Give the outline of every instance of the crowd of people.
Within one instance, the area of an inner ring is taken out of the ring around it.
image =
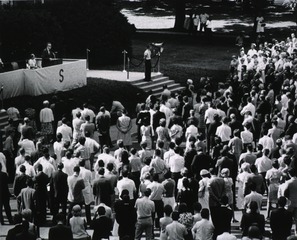
[[[270,237],[276,240],[297,238],[291,235],[293,223],[297,227],[297,117],[296,85],[297,43],[294,33],[284,41],[274,40],[270,43],[252,44],[250,49],[241,48],[238,56],[234,55],[230,65],[230,74],[226,82],[217,84],[211,78],[203,77],[196,82],[188,78],[186,91],[179,93],[172,93],[165,87],[160,99],[150,94],[145,102],[137,103],[136,109],[137,117],[134,123],[121,103],[115,100],[110,112],[102,105],[97,113],[87,102],[82,109],[78,106],[73,109],[61,108],[57,111],[58,105],[45,100],[39,115],[40,128],[36,125],[35,112],[32,108],[26,111],[22,124],[17,124],[20,117],[18,109],[11,107],[7,110],[9,125],[4,129],[6,137],[0,159],[0,216],[1,224],[5,223],[2,212],[3,205],[9,224],[16,224],[8,233],[7,239],[36,239],[39,235],[39,227],[44,225],[50,215],[53,226],[49,232],[49,239],[108,239],[111,234],[118,235],[120,239],[140,239],[144,232],[147,240],[154,239],[154,229],[160,229],[160,239],[185,240],[237,239],[231,232],[231,224],[239,221],[243,239],[261,239]],[[9,200],[12,196],[7,185],[13,181],[13,194],[17,201],[17,214],[12,218]],[[112,145],[110,134],[111,119],[116,119],[117,137],[117,148]],[[137,144],[132,142],[132,125],[137,124]],[[267,212],[263,216],[263,198],[267,198]],[[265,222],[270,224],[272,234],[266,231]],[[94,229],[92,238],[87,231],[88,228]]]

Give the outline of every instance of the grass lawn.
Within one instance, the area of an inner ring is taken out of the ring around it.
[[[141,59],[146,46],[149,42],[165,42],[164,51],[161,57],[161,72],[180,83],[184,83],[189,78],[196,80],[203,76],[213,76],[216,81],[224,81],[227,75],[231,56],[238,53],[238,48],[234,44],[235,40],[234,37],[214,37],[210,39],[205,36],[172,35],[170,34],[136,33],[133,39],[133,55],[136,59],[131,58],[134,63],[140,63],[137,59]],[[102,69],[121,69],[122,65],[118,65],[114,66],[109,66],[99,67]],[[131,71],[142,71],[144,67],[142,64],[140,67],[130,67]],[[157,61],[154,58],[152,65]]]

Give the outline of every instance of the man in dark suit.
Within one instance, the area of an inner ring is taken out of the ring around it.
[[[42,55],[42,67],[45,67],[50,66],[53,59],[54,57],[55,59],[55,53],[51,50],[52,46],[50,42],[48,42],[47,45],[47,47],[43,50]]]
[[[190,111],[193,107],[192,106],[189,102],[189,100],[187,96],[184,96],[183,99],[184,104],[182,110],[182,118],[185,125],[187,122],[187,120],[190,116]]]
[[[116,201],[115,203],[115,207],[116,221],[118,222],[119,226],[118,232],[120,239],[121,240],[125,237],[129,240],[134,240],[135,234],[135,226],[137,218],[136,212],[134,206],[131,202],[129,196],[129,191],[126,189],[124,189],[121,194],[121,200]],[[126,217],[129,216],[129,218]]]
[[[218,235],[223,233],[226,232],[231,232],[231,222],[233,215],[232,209],[229,207],[232,207],[228,205],[228,198],[227,196],[223,196],[221,200],[222,205],[221,206],[219,210],[219,215],[221,219],[225,219],[222,221],[217,222],[219,223],[216,227],[217,233]]]
[[[92,240],[103,239],[109,239],[110,234],[111,236],[111,231],[113,227],[113,226],[111,218],[110,218],[105,215],[106,211],[104,207],[102,206],[100,206],[94,216],[94,218],[91,226],[94,230],[93,237],[92,235]],[[99,215],[99,217],[96,216]]]
[[[193,174],[197,181],[199,181],[201,180],[200,171],[203,169],[209,170],[209,169],[211,166],[212,161],[211,157],[207,154],[205,154],[204,155],[203,150],[200,146],[197,151],[197,155],[195,156],[194,157],[191,165],[191,169]]]
[[[63,214],[66,215],[67,202],[68,190],[68,186],[67,179],[68,175],[62,171],[64,167],[63,163],[59,163],[58,166],[58,171],[54,172],[50,181],[50,186],[53,203],[52,209],[53,213],[53,222],[55,222],[55,216],[58,214],[60,205],[61,205]]]
[[[29,231],[29,222],[27,221],[23,221],[22,223],[23,229],[24,230],[20,233],[16,234],[15,239],[16,240],[35,240],[37,239],[36,235]]]
[[[290,204],[288,206],[288,210],[292,212],[294,221],[296,229],[297,229],[297,190],[297,181],[296,170],[294,169],[290,169],[289,172],[291,179],[286,182],[286,187],[284,192],[284,196],[289,200],[290,200]]]
[[[70,227],[65,226],[64,224],[66,220],[65,218],[66,218],[64,214],[62,213],[58,213],[55,218],[57,222],[57,225],[49,229],[49,233],[48,240],[73,240],[73,235]]]
[[[16,176],[13,186],[13,191],[15,196],[18,196],[22,189],[27,187],[26,183],[28,178],[30,178],[29,176],[25,174],[26,172],[26,167],[23,165],[21,165],[19,171],[20,169],[21,174],[17,176]]]
[[[2,169],[2,165],[0,162],[0,219],[1,225],[4,225],[3,212],[2,214],[3,208],[4,205],[5,212],[7,217],[10,224],[12,224],[13,221],[12,220],[10,204],[9,205],[10,198],[10,194],[8,186],[8,178],[7,174],[1,171]]]
[[[112,193],[111,184],[108,179],[104,176],[105,172],[104,168],[99,168],[98,172],[99,176],[99,178],[93,182],[93,193],[95,197],[95,205],[99,205],[100,203],[104,203],[109,206],[111,206],[111,195]]]
[[[275,240],[286,240],[288,236],[292,235],[291,234],[292,222],[292,213],[287,210],[284,208],[286,204],[287,201],[285,197],[280,197],[278,200],[278,209],[272,211],[270,217],[270,224],[272,232],[272,239]]]
[[[159,125],[159,123],[162,118],[166,119],[165,113],[164,113],[160,111],[160,107],[158,104],[156,107],[156,111],[153,115],[153,121],[152,125],[155,132],[156,129]]]
[[[21,225],[22,221],[22,215],[18,213],[14,215],[14,220],[15,226],[11,229],[8,231],[6,238],[6,240],[14,240],[16,239],[16,235],[23,232],[24,230],[24,228],[22,224]]]
[[[37,169],[37,174],[34,179],[34,186],[36,191],[37,205],[37,213],[36,211],[37,217],[36,215],[38,224],[39,225],[43,224],[46,220],[46,210],[47,196],[47,184],[49,183],[49,179],[47,175],[43,172],[43,166],[40,164],[38,164]]]
[[[225,194],[225,183],[223,178],[215,176],[215,172],[213,169],[211,172],[212,175],[210,180],[209,181],[209,206],[211,214],[211,218],[214,226],[215,227],[214,236],[215,238],[218,234],[217,228],[220,224],[221,218],[220,214],[221,200],[222,198]]]

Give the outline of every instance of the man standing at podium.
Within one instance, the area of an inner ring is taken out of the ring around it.
[[[52,65],[52,61],[53,61],[55,57],[55,53],[51,50],[52,46],[52,45],[49,41],[47,44],[47,47],[43,50],[42,55],[42,67],[52,66],[50,65]]]

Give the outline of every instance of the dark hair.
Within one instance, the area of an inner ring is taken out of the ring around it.
[[[113,163],[108,163],[106,168],[110,171],[112,171],[114,167]]]
[[[171,215],[172,219],[175,221],[177,221],[179,218],[179,212],[175,211],[173,211]]]
[[[100,169],[99,167],[98,174],[100,175],[104,175],[105,171],[105,170],[102,166]]]
[[[75,173],[79,173],[80,171],[80,167],[79,166],[75,166],[73,169],[73,170]]]
[[[287,199],[283,196],[282,195],[279,199],[278,197],[278,205],[283,208],[283,206],[284,208],[287,202]]]
[[[66,219],[66,218],[65,214],[61,213],[58,213],[55,218],[57,222],[61,222],[65,223]]]
[[[104,207],[103,206],[99,206],[101,207],[98,207],[97,211],[99,215],[100,216],[105,215],[106,211]]]
[[[205,208],[204,207],[201,211],[201,217],[204,219],[209,219],[209,210]]]
[[[194,211],[199,212],[201,211],[202,207],[202,206],[199,202],[195,202],[193,206]]]
[[[171,214],[173,210],[171,206],[169,205],[165,205],[164,208],[164,212],[166,216],[170,216],[170,214]]]

